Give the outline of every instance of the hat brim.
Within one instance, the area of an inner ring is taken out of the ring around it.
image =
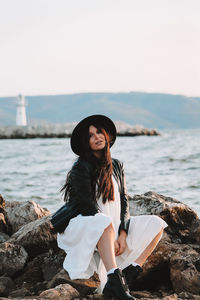
[[[103,115],[91,115],[79,122],[74,129],[71,136],[71,148],[74,153],[81,156],[82,152],[81,137],[84,131],[84,130],[88,129],[90,125],[99,126],[103,128],[104,128],[111,138],[110,142],[110,146],[111,148],[116,139],[116,128],[114,122],[109,118]]]

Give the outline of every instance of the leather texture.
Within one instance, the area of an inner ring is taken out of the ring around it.
[[[70,220],[79,214],[81,214],[84,216],[94,215],[99,212],[99,209],[97,203],[95,187],[92,184],[92,165],[87,161],[83,158],[79,157],[72,167],[68,180],[69,184],[69,196],[66,204],[60,209],[52,215],[51,221],[54,227],[57,232],[63,232]],[[123,164],[117,159],[112,159],[113,169],[113,174],[119,186],[120,197],[121,201],[121,217],[120,215],[121,222],[119,227],[119,231],[124,230],[128,233],[129,224],[130,220],[129,207],[129,202],[126,187]],[[59,217],[62,219],[59,221]]]

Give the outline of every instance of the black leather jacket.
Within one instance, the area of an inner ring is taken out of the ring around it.
[[[92,166],[91,164],[82,158],[79,157],[77,161],[74,164],[70,173],[69,179],[69,183],[70,187],[69,194],[68,203],[72,210],[76,210],[77,214],[82,214],[83,216],[94,215],[99,212],[99,208],[98,208],[95,190],[92,186],[91,182]],[[120,215],[121,222],[119,228],[119,233],[123,228],[128,234],[129,223],[130,219],[129,208],[129,202],[127,193],[126,188],[126,184],[124,174],[123,164],[117,159],[112,159],[113,169],[113,174],[119,186],[119,189],[121,201],[121,217]]]

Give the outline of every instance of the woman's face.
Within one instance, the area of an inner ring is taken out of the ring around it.
[[[92,124],[89,128],[89,145],[92,151],[97,152],[105,148],[106,142],[104,134],[98,129],[94,126]]]

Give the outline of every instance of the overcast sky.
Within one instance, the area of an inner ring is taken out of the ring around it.
[[[0,96],[13,96],[21,93],[25,95],[58,94],[84,92],[118,92],[141,91],[180,94],[191,96],[200,96],[200,0],[0,0]]]

